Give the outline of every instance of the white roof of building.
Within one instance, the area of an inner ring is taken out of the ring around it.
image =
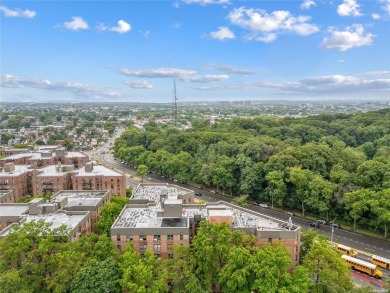
[[[51,176],[49,177],[59,176],[63,176],[69,173],[70,172],[76,172],[74,171],[67,171],[63,172],[61,171],[57,171],[57,165],[50,165],[38,170],[42,172],[36,176],[39,177],[46,177]],[[61,165],[64,166],[74,166],[72,165]]]
[[[108,168],[104,166],[100,165],[93,165],[93,169],[92,172],[86,172],[85,170],[85,166],[79,169],[78,170],[78,174],[75,176],[102,176],[100,175],[109,176],[124,176],[124,175]]]
[[[52,223],[51,229],[52,228],[57,228],[63,225],[65,225],[70,228],[74,228],[84,219],[85,215],[86,214],[76,214],[78,215],[65,213],[60,212],[60,213],[47,214],[39,215],[27,215],[26,218],[26,222],[29,222],[34,220],[37,221],[42,219],[46,222]]]
[[[170,185],[158,184],[140,184],[133,190],[131,199],[145,199],[151,202],[155,202],[160,200],[160,195],[163,194],[167,195],[167,199],[178,199],[178,196],[181,195],[192,192],[192,191],[181,187],[176,185],[168,184]]]
[[[27,203],[26,205],[20,204],[0,204],[0,216],[7,216],[11,217],[15,216],[19,216],[27,212],[28,210],[29,209]]]
[[[3,169],[0,173],[0,177],[3,176],[12,177],[16,177],[29,171],[31,171],[31,169],[28,169],[32,166],[28,165],[15,165],[15,170],[10,172],[6,172],[3,167]]]
[[[78,157],[86,157],[88,156],[80,152],[67,152],[65,156],[69,158]]]

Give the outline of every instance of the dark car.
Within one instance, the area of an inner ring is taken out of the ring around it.
[[[318,227],[320,227],[320,223],[316,221],[312,221],[314,222],[308,222],[310,227],[320,228]]]
[[[336,229],[341,229],[341,225],[339,224],[334,223],[330,223],[330,227],[332,227]]]
[[[196,192],[195,195],[197,196],[201,196],[203,195],[199,192]]]

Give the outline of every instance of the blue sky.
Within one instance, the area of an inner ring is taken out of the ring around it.
[[[2,1],[0,5],[1,21],[1,101],[92,101],[167,102],[172,100],[172,79],[176,80],[179,101],[260,99],[275,100],[295,99],[338,100],[359,98],[369,100],[390,99],[390,0],[340,0],[330,1],[308,0],[265,0],[251,1],[217,0],[179,0],[175,1]]]

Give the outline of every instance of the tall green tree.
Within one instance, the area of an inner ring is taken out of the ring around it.
[[[162,261],[158,259],[155,259],[153,252],[147,249],[143,257],[135,251],[132,243],[128,243],[126,247],[126,252],[124,253],[122,261],[120,265],[120,269],[122,273],[122,278],[120,282],[123,290],[127,290],[129,292],[141,293],[158,292],[168,292],[169,290],[167,283],[167,278],[168,274],[165,267],[162,265]]]
[[[376,194],[374,191],[367,189],[360,189],[345,194],[344,199],[346,207],[350,210],[350,214],[354,221],[354,224],[353,229],[356,230],[356,223],[358,219],[362,216],[362,214],[370,208],[369,203],[371,198],[376,198]]]
[[[112,258],[107,258],[106,260],[100,261],[96,260],[92,260],[88,266],[76,275],[76,276],[72,281],[70,287],[70,292],[75,293],[93,292],[100,293],[117,292],[121,292],[121,287],[119,283],[120,279],[120,272],[116,260]]]
[[[332,248],[326,241],[318,239],[312,243],[309,251],[306,255],[303,261],[303,266],[308,269],[309,274],[313,281],[310,287],[310,292],[341,292],[349,292],[353,287],[353,283],[350,274],[350,269],[346,262],[342,259],[338,253],[332,249]]]
[[[147,173],[148,168],[147,167],[147,166],[142,164],[138,166],[137,171],[137,175],[140,176],[141,176],[142,180],[143,183],[144,174],[145,176]]]

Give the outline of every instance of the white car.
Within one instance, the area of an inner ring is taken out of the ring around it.
[[[266,204],[259,204],[260,207],[264,208],[268,208],[268,205]]]
[[[211,189],[210,193],[216,194],[216,191],[212,190]]]

